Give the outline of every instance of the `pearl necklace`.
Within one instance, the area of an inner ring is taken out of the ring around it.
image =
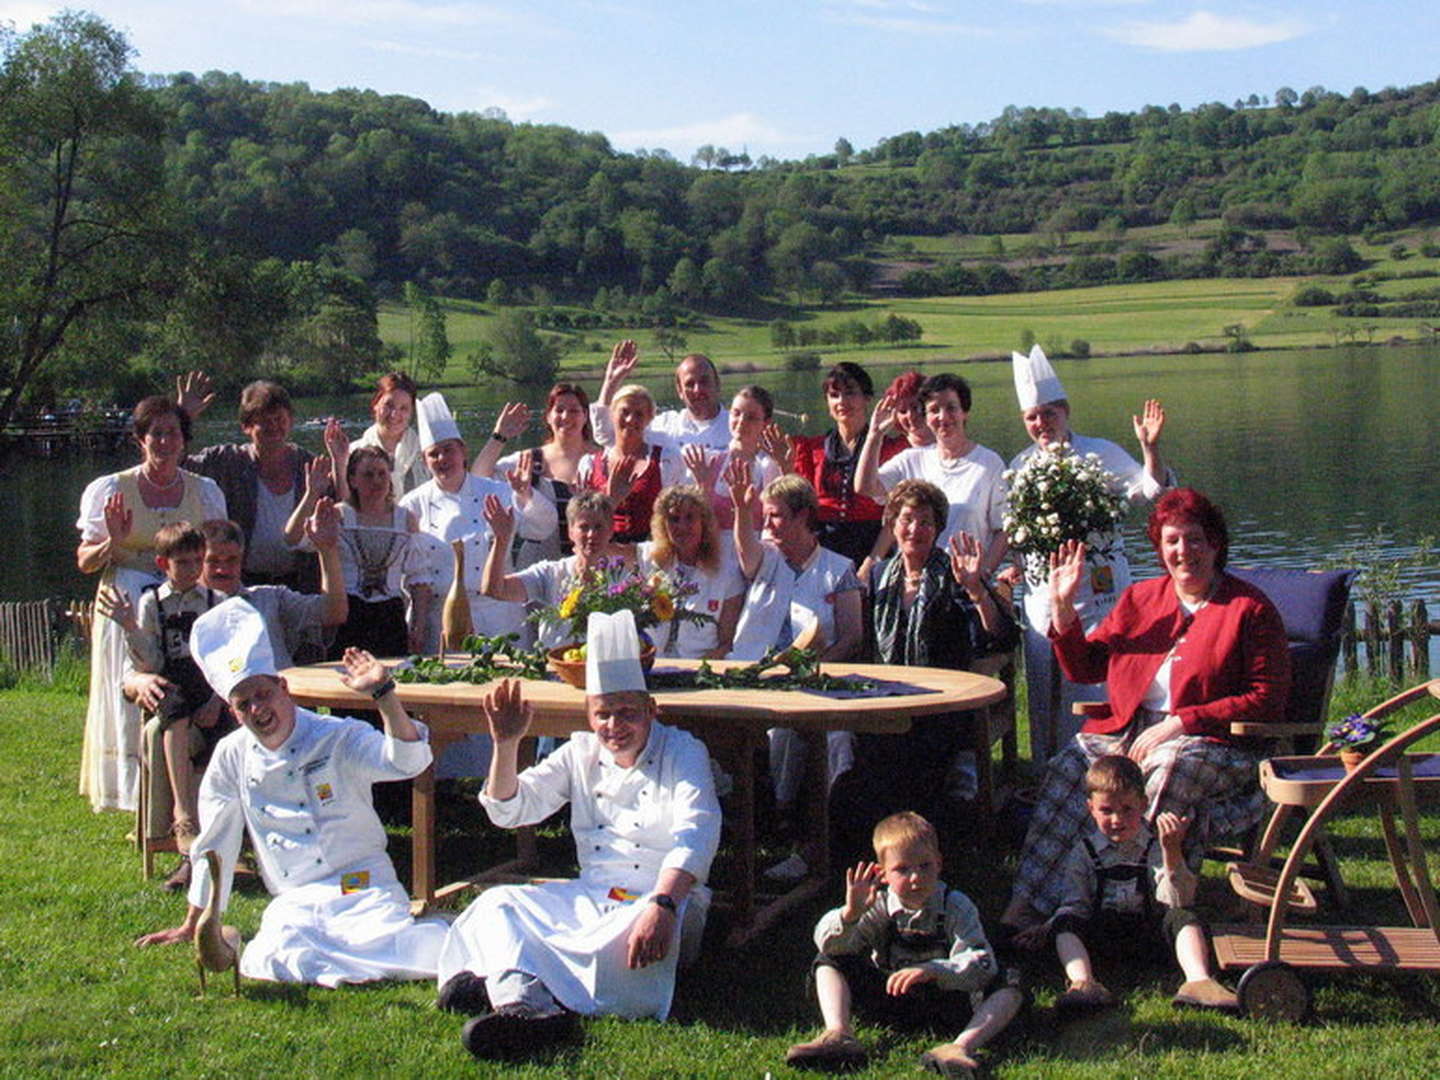
[[[151,478],[142,466],[139,476],[155,491],[157,492],[167,492],[175,489],[183,483],[183,477],[178,470],[173,480],[166,484],[161,484]]]

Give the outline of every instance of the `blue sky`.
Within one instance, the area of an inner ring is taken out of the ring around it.
[[[1410,0],[988,0],[727,0],[225,0],[220,4],[169,0],[99,0],[86,6],[126,32],[145,72],[225,70],[258,80],[303,81],[319,91],[353,85],[418,97],[445,112],[501,107],[511,118],[604,132],[619,151],[663,147],[685,161],[703,143],[785,158],[829,152],[840,135],[864,149],[885,135],[992,119],[1007,105],[1079,107],[1092,116],[1175,102],[1185,107],[1319,85],[1344,92],[1429,81],[1440,75],[1440,5]],[[33,0],[0,0],[0,19],[23,29],[65,5]]]

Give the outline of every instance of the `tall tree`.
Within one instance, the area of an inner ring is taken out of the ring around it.
[[[80,322],[106,314],[134,314],[133,303],[161,283],[159,256],[176,237],[167,231],[161,144],[163,117],[128,65],[133,52],[123,35],[93,15],[67,11],[22,35],[0,26],[0,267],[0,381],[0,429],[12,419],[27,386]]]

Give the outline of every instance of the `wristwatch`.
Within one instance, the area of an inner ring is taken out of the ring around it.
[[[396,690],[397,685],[396,680],[392,677],[371,691],[372,700],[378,701],[388,694]]]
[[[657,905],[673,914],[677,914],[677,906],[675,900],[671,896],[662,893],[658,893],[651,896],[651,902]]]

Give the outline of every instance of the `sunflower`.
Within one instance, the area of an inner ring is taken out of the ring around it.
[[[670,621],[675,615],[675,604],[667,592],[656,592],[651,600],[651,609],[656,619],[662,622]]]
[[[569,618],[573,616],[582,598],[583,588],[578,586],[568,593],[562,601],[559,608],[559,614],[561,618]]]

